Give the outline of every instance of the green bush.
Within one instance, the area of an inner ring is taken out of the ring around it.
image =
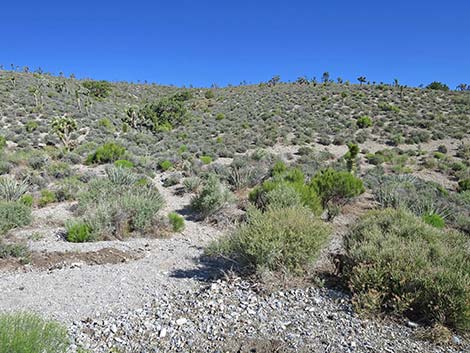
[[[362,116],[357,119],[356,123],[359,128],[364,128],[371,127],[372,125],[372,119],[368,116]]]
[[[213,91],[211,90],[207,90],[204,95],[206,99],[211,99],[215,97],[215,95]]]
[[[213,159],[212,158],[211,156],[200,156],[200,159],[204,165],[205,163],[206,165],[211,163]]]
[[[361,194],[365,191],[362,180],[356,177],[350,173],[345,171],[339,171],[329,168],[325,170],[318,172],[312,179],[310,184],[320,197],[322,201],[323,207],[327,207],[330,203],[334,205],[343,205],[348,202],[352,198]]]
[[[293,202],[292,195],[288,196],[288,193],[295,190],[301,202],[301,204],[311,209],[315,214],[319,214],[322,210],[321,201],[318,195],[314,189],[305,183],[305,177],[302,171],[297,168],[286,169],[284,164],[281,161],[275,164],[272,172],[273,176],[271,179],[264,182],[252,190],[249,195],[250,201],[260,209],[265,209],[269,206],[271,201],[273,207],[278,207],[275,202],[280,202],[280,206],[285,202]],[[284,193],[285,197],[289,197],[290,201],[279,199],[280,193]],[[277,193],[271,194],[277,189],[282,189]]]
[[[345,240],[346,253],[343,269],[357,309],[373,313],[382,312],[409,315],[415,320],[432,323],[438,322],[456,329],[470,330],[470,239],[460,233],[443,231],[428,225],[415,216],[402,210],[386,209],[379,211],[374,211],[365,216],[352,230]]]
[[[445,221],[440,215],[432,213],[433,214],[426,214],[422,217],[424,222],[432,226],[440,229],[445,227]]]
[[[110,83],[106,81],[100,80],[102,81],[97,81],[87,80],[89,81],[84,81],[82,84],[89,92],[91,96],[102,99],[108,97],[111,92],[112,88]]]
[[[470,191],[470,178],[468,179],[464,179],[459,181],[458,184],[458,191],[461,192]]]
[[[25,205],[25,206],[32,207],[34,200],[33,196],[29,194],[24,194],[19,200],[19,202]]]
[[[24,313],[13,313],[9,314],[0,314],[0,352],[11,353],[65,353],[70,344],[66,328],[55,322],[50,321],[46,321],[34,314]]]
[[[176,232],[181,232],[185,227],[184,222],[184,218],[180,215],[175,212],[172,212],[168,214],[168,219],[172,228],[173,231]]]
[[[195,195],[192,199],[190,205],[193,210],[199,213],[202,218],[205,218],[211,215],[223,207],[232,200],[232,196],[228,189],[222,184],[216,176],[211,175],[204,184],[200,192]]]
[[[142,124],[146,127],[158,131],[169,131],[174,127],[183,123],[186,112],[186,109],[183,103],[184,100],[177,97],[172,97],[168,98],[163,98],[155,103],[147,104],[142,108],[140,110],[138,114],[142,118],[143,122]]]
[[[43,207],[51,203],[53,203],[57,201],[56,195],[54,191],[53,191],[45,189],[41,190],[41,197],[39,198],[38,205],[41,207]]]
[[[79,243],[93,241],[93,237],[92,228],[86,223],[80,220],[76,221],[71,221],[66,223],[66,240],[70,242]]]
[[[325,243],[330,233],[329,227],[323,222],[314,216],[308,208],[302,207],[294,207],[292,208],[273,208],[263,212],[257,209],[250,209],[247,223],[242,225],[230,236],[217,241],[208,247],[207,254],[214,256],[221,255],[234,259],[242,265],[248,265],[254,269],[285,270],[298,273],[314,262],[320,250]]]
[[[111,163],[116,161],[122,158],[126,154],[126,149],[122,146],[113,142],[109,142],[97,148],[95,152],[87,157],[87,163],[90,164],[96,163],[100,164]]]
[[[25,126],[26,126],[27,133],[28,132],[32,132],[36,130],[39,126],[38,122],[34,120],[31,120],[27,122]]]
[[[159,165],[161,169],[161,170],[166,171],[171,170],[169,169],[173,168],[173,164],[172,162],[168,160],[165,160],[161,162],[160,161]]]
[[[426,86],[427,89],[438,90],[445,91],[449,91],[449,87],[445,84],[437,81],[435,81]]]
[[[31,207],[27,206],[20,202],[16,202],[0,201],[0,235],[4,234],[11,229],[28,225],[31,221]]]
[[[216,116],[216,120],[223,120],[225,117],[226,116],[222,113],[218,113]]]
[[[115,166],[119,168],[129,168],[129,169],[134,167],[134,165],[131,161],[125,160],[116,160],[114,163]]]

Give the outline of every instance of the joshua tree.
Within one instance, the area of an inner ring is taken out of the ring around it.
[[[323,83],[325,83],[329,82],[330,78],[330,76],[329,72],[324,72],[322,75],[322,79]]]
[[[356,79],[359,81],[360,85],[361,85],[367,81],[366,77],[365,76],[361,76]]]
[[[71,117],[68,117],[65,113],[62,117],[58,117],[54,118],[52,122],[51,127],[52,132],[56,134],[60,139],[64,145],[67,150],[70,150],[73,144],[72,141],[72,133],[77,130],[77,124],[76,120]]]
[[[296,81],[297,84],[302,84],[300,85],[304,84],[308,85],[309,83],[308,79],[304,76],[302,77],[298,77]]]
[[[465,91],[467,89],[468,85],[464,83],[462,83],[458,85],[457,88],[458,89],[461,91]]]
[[[399,81],[396,77],[394,80],[394,86],[397,87],[399,86]]]
[[[267,82],[269,86],[274,86],[278,83],[280,82],[280,76],[278,75],[273,76],[268,82]]]

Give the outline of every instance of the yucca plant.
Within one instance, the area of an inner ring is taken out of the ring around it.
[[[106,169],[106,173],[108,178],[111,182],[112,183],[118,185],[131,185],[135,184],[138,180],[138,176],[126,168],[116,167],[111,167]]]
[[[20,182],[10,177],[4,177],[0,179],[0,200],[9,201],[16,201],[20,199],[24,195],[28,189],[28,181],[24,180]]]

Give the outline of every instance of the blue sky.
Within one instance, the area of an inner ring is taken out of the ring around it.
[[[319,77],[325,71],[330,72],[332,78],[340,77],[356,82],[357,76],[364,75],[371,81],[391,82],[395,78],[408,85],[426,84],[434,80],[446,82],[453,88],[459,83],[470,83],[470,1],[403,0],[387,1],[374,0],[284,1],[221,1],[98,1],[81,0],[77,1],[4,1],[0,6],[0,63],[7,67],[12,64],[34,68],[40,67],[49,72],[71,74],[99,79],[133,81],[139,80],[167,84],[205,86],[215,83],[220,85],[237,84],[244,80],[250,83],[265,81],[277,73],[284,80],[295,80],[298,76]]]

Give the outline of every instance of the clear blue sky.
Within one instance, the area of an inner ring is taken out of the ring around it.
[[[2,1],[0,8],[0,63],[7,67],[11,64],[33,68],[41,67],[46,71],[100,79],[134,81],[139,80],[167,84],[205,86],[215,83],[222,85],[229,83],[237,84],[244,80],[251,83],[265,81],[278,73],[284,81],[293,80],[302,75],[320,77],[324,71],[329,71],[332,78],[340,77],[356,82],[357,76],[364,75],[371,81],[391,82],[395,78],[408,85],[426,84],[434,80],[446,82],[453,88],[459,83],[470,83],[470,0],[464,0],[390,0],[268,1],[245,0],[231,1],[170,1],[109,1],[105,0],[57,1],[17,1]]]

